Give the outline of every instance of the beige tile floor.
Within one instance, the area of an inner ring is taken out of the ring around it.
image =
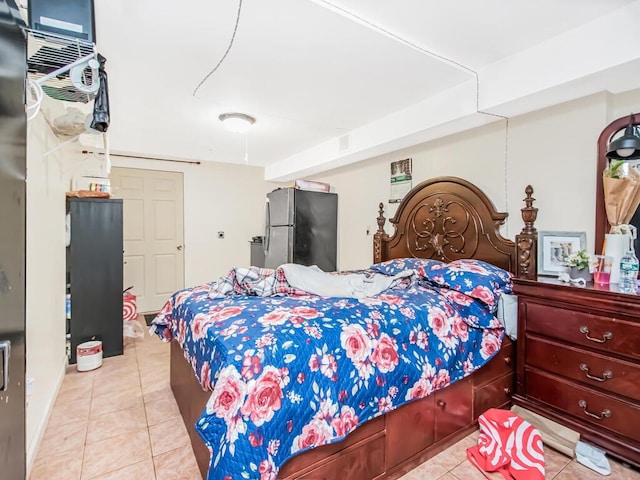
[[[169,346],[148,335],[143,340],[126,342],[124,355],[105,359],[102,367],[94,371],[80,373],[70,366],[65,377],[31,473],[30,480],[199,480],[199,474],[188,436],[169,386]],[[466,461],[466,448],[476,443],[478,432],[474,433],[405,475],[401,480],[481,480],[486,478]],[[640,480],[640,474],[612,460],[612,476],[603,477],[550,449],[546,449],[547,478],[559,480],[585,479]],[[496,474],[489,474],[490,478],[503,478]]]
[[[441,453],[437,455],[402,477],[400,480],[483,480],[487,478],[466,460],[466,448],[476,445],[479,432],[476,431]],[[612,471],[610,476],[605,477],[579,464],[575,461],[561,454],[550,448],[545,447],[545,467],[547,479],[564,480],[640,480],[640,473],[624,466],[619,462],[609,459]],[[488,473],[487,477],[491,479],[502,480],[502,475],[495,473]]]
[[[102,367],[94,371],[78,373],[72,366],[68,369],[41,444],[29,480],[128,480],[194,480],[200,478],[188,436],[169,386],[169,346],[148,335],[143,341],[127,340],[124,355],[105,359]]]

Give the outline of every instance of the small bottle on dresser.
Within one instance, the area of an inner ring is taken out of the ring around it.
[[[619,290],[624,293],[637,294],[637,278],[639,270],[639,261],[635,254],[633,239],[630,235],[629,240],[629,248],[626,254],[621,258],[620,271]]]

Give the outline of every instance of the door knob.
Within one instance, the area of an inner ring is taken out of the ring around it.
[[[181,251],[183,248],[183,246],[181,245],[179,245],[176,247],[178,251]]]

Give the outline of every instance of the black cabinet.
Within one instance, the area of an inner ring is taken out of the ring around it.
[[[14,1],[0,0],[0,328],[0,479],[26,479],[26,463],[25,446],[37,443],[27,441],[25,419],[26,415],[25,400],[25,336],[26,244],[26,171],[27,123],[25,115],[25,88],[27,43],[22,28],[24,24]],[[37,362],[38,354],[30,352],[30,362]],[[37,292],[30,291],[29,295],[37,296]],[[43,384],[49,379],[37,380]],[[30,303],[38,299],[30,298]]]
[[[123,288],[123,201],[119,199],[87,198],[72,198],[67,200],[67,211],[70,215],[70,244],[67,248],[67,284],[71,307],[68,322],[68,332],[70,342],[69,363],[76,363],[76,348],[79,344],[93,339],[102,341],[104,357],[123,354],[122,292]]]

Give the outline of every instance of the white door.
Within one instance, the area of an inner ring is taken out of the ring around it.
[[[137,306],[140,313],[158,311],[174,292],[184,287],[183,176],[181,172],[171,172],[126,168],[113,168],[110,174],[112,196],[124,199],[124,287],[134,286],[132,290],[137,297]]]

